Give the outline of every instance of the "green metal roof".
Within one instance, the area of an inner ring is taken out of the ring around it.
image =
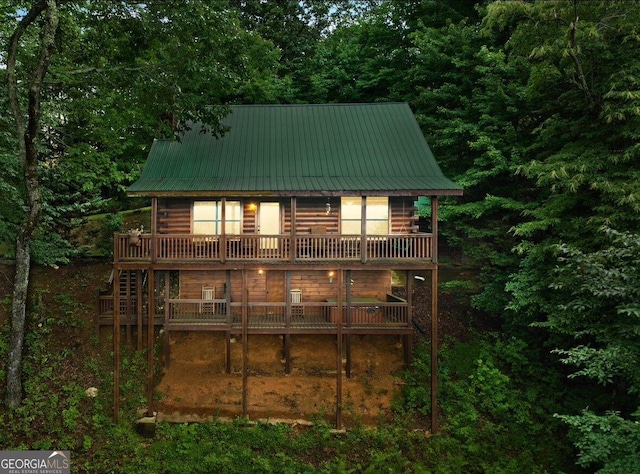
[[[222,121],[231,129],[220,139],[202,131],[197,123],[177,141],[154,140],[141,178],[128,188],[129,195],[149,196],[316,195],[462,195],[462,188],[443,175],[408,105],[404,103],[376,103],[370,104],[272,105],[232,106],[230,114]]]

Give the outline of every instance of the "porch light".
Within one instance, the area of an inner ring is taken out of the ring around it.
[[[329,273],[328,271],[329,281],[331,283],[333,283],[333,278],[335,274],[335,272],[334,271],[330,271]]]
[[[329,201],[329,199],[327,199],[326,208],[326,214],[329,215],[331,211],[331,205]]]
[[[258,274],[261,275],[265,272],[264,271],[263,269],[258,269]]]
[[[248,206],[248,210],[252,211],[252,212],[257,210],[257,205],[255,203],[251,202]]]

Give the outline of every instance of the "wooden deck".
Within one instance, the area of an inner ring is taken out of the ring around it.
[[[433,243],[432,234],[422,233],[367,236],[331,234],[323,235],[240,235],[228,236],[183,234],[179,235],[161,234],[143,234],[132,241],[128,234],[116,234],[114,257],[116,263],[129,262],[170,263],[237,262],[254,262],[280,264],[288,262],[295,263],[330,262],[338,261],[367,262],[412,261],[416,260],[431,261],[433,256]]]
[[[344,302],[341,315],[336,304],[329,302],[308,302],[297,304],[289,304],[282,302],[252,302],[244,304],[240,302],[232,302],[228,304],[226,300],[198,300],[170,299],[168,312],[160,302],[153,323],[170,331],[182,330],[197,331],[226,331],[236,334],[241,333],[245,324],[249,333],[258,334],[336,334],[338,330],[338,318],[342,317],[341,333],[361,334],[380,333],[406,334],[412,331],[407,302],[384,302],[380,301],[354,302],[349,307]],[[121,308],[120,325],[136,326],[139,317],[131,310],[137,306],[126,300],[121,300]],[[109,305],[109,297],[102,297],[98,322],[99,326],[113,325],[113,304]],[[242,315],[246,313],[246,323]]]

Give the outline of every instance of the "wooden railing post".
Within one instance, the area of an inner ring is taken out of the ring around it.
[[[438,263],[438,200],[437,196],[431,196],[431,214],[432,236],[432,254],[431,256],[433,263]]]
[[[296,226],[297,228],[297,220],[296,216],[297,210],[297,202],[296,197],[291,197],[291,219],[290,217],[291,225],[290,233],[291,235],[291,240],[289,249],[290,255],[290,259],[291,263],[295,263],[296,259],[298,247],[297,234]]]
[[[367,250],[366,243],[367,245],[366,220],[366,196],[361,196],[361,226],[360,249],[360,257],[362,263],[366,263],[367,259]]]
[[[157,198],[152,198],[152,210],[151,217],[152,221],[151,224],[151,237],[150,246],[151,262],[156,263],[158,258],[157,251],[157,214],[158,202]]]
[[[113,255],[114,263],[114,264],[120,261],[121,260],[120,249],[119,250],[120,244],[120,240],[119,238],[120,234],[116,232],[113,237],[114,247]]]

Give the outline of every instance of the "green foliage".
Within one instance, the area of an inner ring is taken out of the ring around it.
[[[592,402],[589,410],[584,410],[581,415],[563,415],[559,417],[572,428],[572,435],[579,452],[578,461],[582,466],[601,465],[609,473],[624,466],[626,471],[637,464],[636,456],[640,446],[640,431],[637,420],[640,388],[640,345],[637,338],[640,333],[640,291],[637,284],[640,265],[640,235],[624,232],[619,232],[606,228],[602,230],[610,245],[594,252],[585,252],[568,245],[558,245],[559,253],[552,287],[554,291],[563,295],[563,301],[550,312],[548,318],[539,325],[553,332],[568,336],[573,342],[554,350],[564,364],[572,367],[570,378],[588,378],[603,386],[613,386],[615,395],[608,397],[605,414],[596,414],[598,406]]]
[[[504,334],[448,346],[441,352],[441,402],[447,432],[427,442],[407,432],[350,433],[345,438],[333,437],[325,425],[300,436],[275,428],[215,427],[160,427],[167,450],[197,456],[211,469],[241,469],[268,472],[319,469],[329,472],[405,471],[502,472],[572,469],[555,461],[564,454],[562,422],[569,426],[583,466],[608,472],[638,471],[631,453],[638,452],[635,412],[638,406],[638,278],[639,182],[639,6],[633,2],[487,2],[475,11],[469,2],[152,2],[68,2],[63,5],[58,49],[45,90],[40,166],[45,203],[39,241],[32,246],[35,260],[51,264],[73,256],[65,242],[73,219],[123,199],[125,185],[137,177],[152,138],[173,135],[180,120],[206,120],[211,133],[225,133],[217,124],[227,109],[210,106],[237,103],[405,100],[410,103],[445,173],[465,186],[464,198],[441,201],[442,234],[481,270],[479,291],[472,303],[499,323]],[[82,468],[88,472],[150,472],[144,462],[150,453],[177,471],[180,464],[132,433],[129,426],[110,424],[108,396],[89,402],[69,388],[69,400],[45,434],[67,441],[69,427],[75,427]],[[68,346],[51,355],[45,348],[62,323],[39,308],[28,341],[27,375],[38,383],[29,383],[28,407],[12,421],[3,416],[3,445],[51,444],[37,435],[36,411],[56,412],[40,388],[69,358]],[[9,114],[0,114],[0,243],[12,244],[22,210],[22,193]],[[430,416],[430,359],[422,348],[410,373],[397,422],[406,427],[411,415]],[[144,359],[128,353],[122,362],[132,377],[123,379],[124,412],[144,401],[137,378],[144,372]],[[3,45],[23,2],[12,2],[0,11],[8,21],[0,25]],[[123,225],[113,213],[98,241],[111,252],[111,235]],[[35,36],[26,35],[19,61],[32,64]],[[107,368],[86,367],[105,384],[102,393],[110,393]],[[64,297],[58,301],[72,321],[76,310]],[[264,437],[281,441],[281,455]],[[603,225],[620,229],[620,233],[598,231]],[[0,356],[8,345],[3,331]],[[200,450],[191,438],[208,447]]]
[[[540,397],[547,396],[548,386],[539,371],[536,377],[520,381],[506,373],[507,368],[518,369],[523,360],[522,351],[525,345],[517,341],[505,342],[475,336],[470,342],[447,345],[440,351],[439,401],[444,419],[443,436],[435,438],[427,448],[434,453],[443,448],[448,453],[446,467],[457,472],[513,472],[519,470],[530,472],[543,472],[548,469],[567,467],[562,459],[566,457],[561,445],[554,446],[554,439],[562,435],[561,427],[553,420]],[[430,401],[430,357],[422,346],[417,352],[411,370],[405,375],[407,383],[404,390],[401,413],[412,412],[428,416]]]
[[[113,252],[114,243],[113,241],[115,232],[123,232],[123,218],[121,214],[117,213],[110,213],[105,218],[100,227],[98,239],[96,245],[96,249],[106,255],[111,255]]]
[[[625,419],[615,412],[608,412],[603,415],[598,415],[588,410],[584,410],[581,414],[572,416],[564,415],[558,417],[571,427],[571,434],[579,451],[578,462],[582,467],[597,466],[603,467],[598,472],[603,473],[638,472],[640,468],[640,461],[637,456],[640,449],[640,424],[637,420],[639,413],[634,414],[635,420]]]

